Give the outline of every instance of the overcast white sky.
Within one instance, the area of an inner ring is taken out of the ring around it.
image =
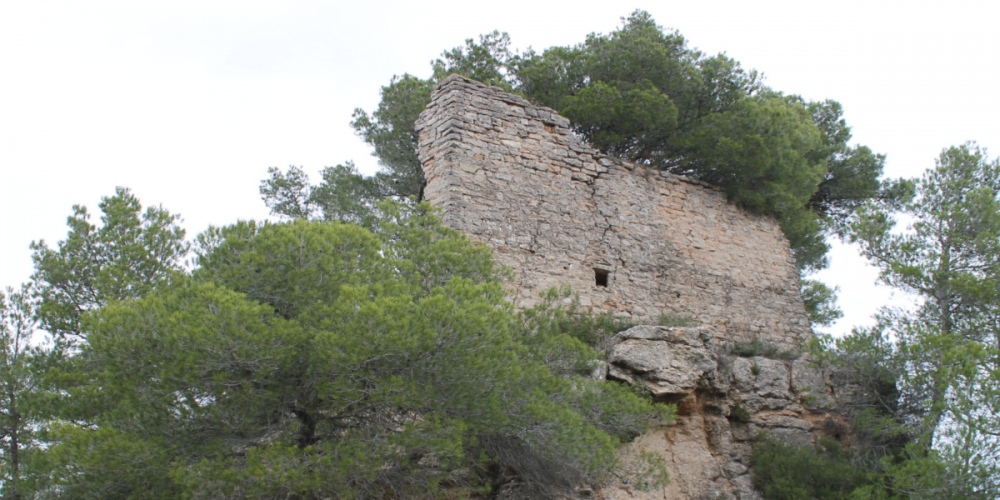
[[[661,25],[679,30],[695,46],[710,54],[724,51],[747,67],[762,71],[773,88],[815,100],[830,98],[842,102],[856,141],[888,155],[888,176],[916,176],[932,165],[941,148],[972,139],[1000,154],[998,2],[641,1],[631,3],[582,1],[422,2],[204,2],[55,2],[0,2],[0,286],[18,285],[31,275],[30,241],[43,239],[52,244],[65,237],[65,221],[74,203],[96,210],[99,200],[120,185],[130,187],[146,205],[160,205],[182,216],[190,237],[211,225],[268,216],[257,189],[269,166],[299,165],[311,172],[352,159],[367,173],[377,168],[369,150],[347,125],[353,108],[374,109],[380,88],[395,74],[429,75],[429,61],[445,50],[493,29],[509,32],[516,47],[538,49],[581,42],[587,33],[612,31],[635,8],[647,9]],[[863,323],[891,294],[874,286],[875,274],[850,247],[836,247],[833,266],[819,277],[842,288],[841,303],[848,315],[829,331],[841,333]]]

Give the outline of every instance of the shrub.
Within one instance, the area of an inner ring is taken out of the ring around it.
[[[695,327],[700,325],[700,322],[689,316],[683,315],[679,315],[661,314],[658,319],[655,325],[669,327]]]
[[[819,402],[818,398],[814,395],[810,394],[806,394],[802,399],[803,405],[808,408],[813,408],[817,406]]]
[[[564,334],[602,352],[608,340],[616,334],[639,324],[630,319],[617,316],[609,311],[594,315],[591,309],[580,306],[578,297],[572,295],[571,289],[565,287],[561,289],[553,288],[544,293],[542,303],[521,313],[523,321],[527,328],[550,336]],[[572,298],[568,305],[563,306],[562,301]]]
[[[791,360],[796,359],[800,356],[799,352],[792,350],[782,350],[777,346],[761,341],[758,337],[749,342],[737,342],[726,345],[726,351],[733,355],[743,357],[756,357],[760,356],[775,359],[780,359]]]
[[[765,498],[779,500],[847,499],[853,490],[863,484],[866,478],[865,473],[851,464],[851,453],[844,450],[839,442],[828,438],[821,439],[815,446],[800,447],[784,443],[768,433],[761,433],[755,442],[750,459],[754,472],[754,485],[763,491]]]
[[[746,423],[750,422],[752,417],[750,411],[746,406],[739,402],[737,402],[730,411],[730,417],[741,423]]]

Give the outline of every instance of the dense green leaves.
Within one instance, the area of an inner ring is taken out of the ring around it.
[[[678,140],[679,145],[691,152],[691,159],[678,162],[685,172],[724,188],[731,199],[746,206],[774,215],[778,218],[801,268],[825,268],[826,247],[817,215],[805,207],[826,171],[822,163],[810,160],[808,153],[819,146],[821,137],[813,125],[807,109],[795,99],[773,94],[744,99],[735,104],[727,111],[706,116],[699,121],[698,127]]]
[[[24,499],[24,492],[30,490],[30,466],[26,466],[39,451],[38,427],[44,416],[39,399],[43,397],[39,388],[39,369],[46,354],[40,347],[32,347],[32,338],[36,333],[36,323],[37,303],[30,285],[23,285],[19,291],[9,287],[4,291],[0,291],[0,479],[3,498]]]
[[[621,88],[598,81],[563,99],[565,106],[560,112],[571,119],[576,129],[596,147],[616,156],[627,156],[630,152],[645,147],[635,138],[642,135],[647,141],[661,142],[667,139],[668,135],[676,126],[678,111],[673,101],[661,92],[647,79],[637,84]]]
[[[381,89],[382,98],[378,109],[370,115],[359,108],[354,111],[351,125],[359,136],[374,148],[373,155],[378,157],[382,171],[376,178],[386,195],[404,199],[411,196],[421,201],[425,180],[417,155],[419,140],[415,125],[416,119],[430,101],[433,82],[405,74],[401,77],[394,77],[390,84]]]
[[[292,165],[285,174],[276,168],[269,169],[270,177],[261,182],[260,194],[273,215],[294,219],[316,219],[351,222],[371,229],[376,223],[379,216],[377,204],[393,192],[385,188],[384,183],[387,179],[381,176],[367,177],[360,175],[352,163],[322,169],[322,183],[312,187],[307,174],[301,169]]]
[[[627,18],[621,28],[607,35],[591,34],[584,43],[571,47],[549,49],[540,54],[532,52],[525,54],[517,64],[521,88],[529,98],[567,114],[586,138],[611,154],[659,168],[665,168],[679,151],[671,152],[671,141],[689,131],[701,117],[729,109],[732,105],[759,90],[759,80],[755,72],[746,72],[735,62],[721,55],[709,59],[687,46],[687,41],[677,32],[665,32],[646,12],[636,11]],[[576,110],[586,104],[607,106],[608,111],[603,120],[595,121],[593,115],[580,115]],[[640,101],[657,105],[652,109],[666,111],[666,117],[636,107]],[[601,141],[601,137],[617,136],[621,139],[613,144]]]
[[[81,335],[80,318],[84,313],[114,301],[138,298],[169,279],[179,269],[187,250],[183,229],[178,225],[180,218],[161,208],[149,207],[144,213],[138,199],[127,189],[118,187],[115,196],[102,198],[100,205],[102,225],[98,227],[89,222],[90,216],[85,206],[76,205],[67,221],[70,230],[66,240],[60,241],[56,249],[49,248],[44,241],[31,243],[36,270],[32,278],[37,284],[42,299],[38,315],[44,329],[58,336],[77,340]]]
[[[838,288],[831,288],[820,282],[815,280],[803,279],[801,292],[804,304],[811,321],[815,325],[830,325],[843,316],[843,313],[835,304]]]
[[[228,231],[223,230],[224,239],[213,251],[199,259],[200,269],[194,274],[197,278],[222,284],[228,288],[246,294],[249,299],[268,304],[282,317],[293,318],[315,306],[335,301],[343,288],[381,282],[387,270],[378,255],[380,244],[375,236],[356,225],[340,223],[318,224],[298,220],[288,224],[266,224],[255,230],[252,238],[228,237],[238,235],[245,230],[246,224],[239,224]]]
[[[858,210],[846,231],[861,246],[862,252],[880,271],[880,282],[912,294],[918,300],[914,308],[886,308],[879,312],[875,326],[861,329],[835,342],[835,360],[851,368],[868,387],[867,409],[859,413],[856,425],[869,442],[865,466],[878,480],[857,493],[865,498],[995,498],[1000,492],[1000,354],[998,283],[1000,279],[1000,162],[987,160],[986,153],[973,143],[944,149],[934,169],[927,172],[915,185],[915,197],[905,198],[897,205],[910,224],[897,230],[895,216],[886,206],[871,202]]]
[[[433,76],[425,81],[407,74],[382,88],[382,101],[371,117],[359,109],[352,124],[381,160],[384,170],[376,177],[404,188],[392,194],[420,196],[423,176],[415,154],[418,139],[412,123],[430,100],[430,87],[453,72],[521,95],[570,117],[574,130],[603,152],[651,167],[703,180],[723,187],[731,200],[748,208],[776,216],[789,240],[800,268],[806,272],[827,266],[825,236],[829,229],[841,235],[848,216],[866,200],[877,199],[891,203],[908,194],[907,183],[880,181],[885,159],[864,146],[850,146],[851,135],[839,103],[833,101],[809,102],[764,87],[761,76],[723,54],[708,56],[692,48],[679,32],[663,30],[645,11],[637,11],[625,18],[622,26],[609,34],[590,34],[582,44],[515,54],[508,34],[494,31],[446,52],[433,63]]]
[[[667,418],[669,411],[616,384],[585,378],[588,365],[598,356],[590,347],[513,312],[501,288],[502,278],[486,247],[473,245],[459,232],[442,227],[429,207],[384,203],[376,232],[347,223],[298,220],[280,224],[241,223],[211,230],[198,238],[199,267],[191,277],[165,283],[138,300],[113,302],[83,317],[87,342],[50,377],[66,396],[61,418],[81,425],[55,425],[48,435],[53,444],[43,460],[51,475],[45,494],[68,498],[364,498],[485,492],[517,477],[521,496],[550,495],[608,479],[618,466],[617,445],[644,430],[650,417]]]
[[[814,446],[799,447],[787,444],[776,438],[765,433],[760,435],[755,442],[750,460],[753,470],[754,484],[764,493],[765,498],[779,500],[811,500],[815,499],[832,500],[849,499],[855,488],[865,484],[867,478],[864,471],[852,465],[850,455],[839,442],[831,439],[823,439]]]

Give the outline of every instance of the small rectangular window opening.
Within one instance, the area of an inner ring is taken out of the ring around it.
[[[609,273],[607,270],[599,269],[594,269],[595,273],[595,281],[597,286],[602,287],[608,287],[608,279]]]

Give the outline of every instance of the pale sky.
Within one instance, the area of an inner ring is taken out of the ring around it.
[[[887,175],[913,177],[932,165],[942,148],[972,139],[1000,154],[1000,107],[998,58],[1000,2],[639,1],[635,3],[574,1],[436,2],[205,2],[6,1],[0,7],[0,286],[17,286],[31,275],[30,241],[43,239],[53,245],[66,235],[65,221],[74,204],[85,204],[95,213],[101,196],[113,194],[115,186],[129,186],[146,205],[159,205],[183,216],[189,238],[209,226],[269,215],[257,192],[268,167],[302,166],[309,173],[352,159],[367,173],[378,168],[367,147],[348,126],[353,108],[375,109],[381,87],[397,73],[429,77],[429,62],[443,51],[494,29],[509,32],[516,48],[575,44],[592,32],[610,33],[635,8],[647,9],[662,26],[678,29],[693,46],[711,54],[722,52],[763,73],[772,88],[814,100],[831,98],[842,103],[856,142],[888,155]],[[840,303],[848,315],[828,331],[838,334],[863,323],[890,298],[890,291],[874,286],[875,274],[851,247],[837,246],[831,268],[818,277],[842,288]]]

